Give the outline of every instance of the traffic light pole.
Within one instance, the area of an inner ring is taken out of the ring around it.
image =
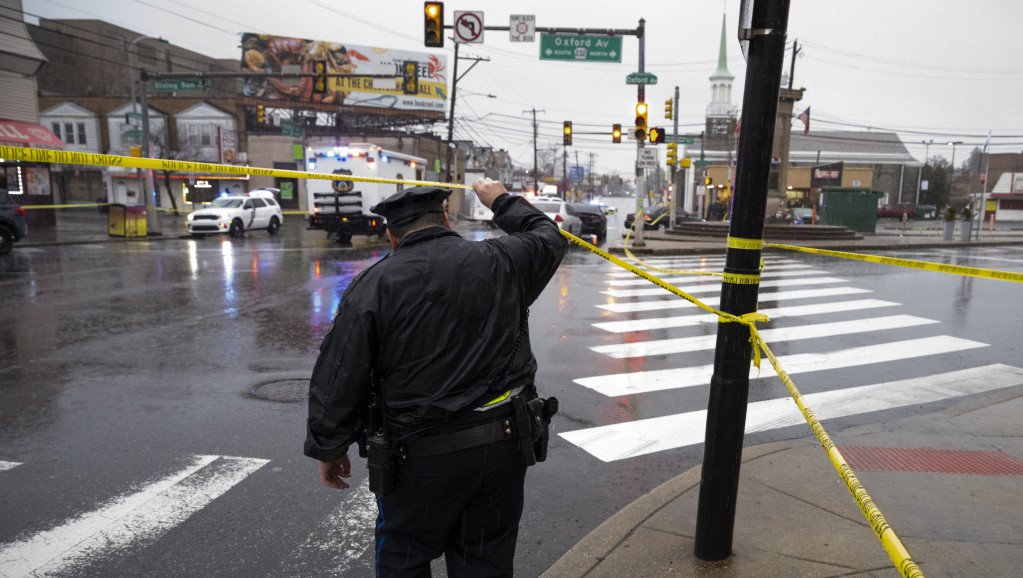
[[[633,243],[633,247],[645,247],[644,235],[645,223],[644,215],[645,211],[646,183],[644,168],[640,168],[639,163],[645,143],[645,139],[641,140],[637,139],[637,154],[636,173],[637,179],[636,202],[633,225],[636,231],[635,239]],[[645,36],[644,32],[645,20],[640,18],[638,29],[638,43],[639,47],[638,66],[638,72],[641,74],[645,72]],[[645,103],[645,84],[639,83],[637,87],[637,103]]]
[[[790,0],[757,0],[753,3],[750,29],[742,31],[749,44],[743,104],[744,124],[739,143],[732,211],[720,303],[722,311],[738,316],[756,311],[759,283],[760,245],[756,241],[762,240],[773,139],[777,110]],[[748,398],[750,364],[752,353],[749,328],[744,324],[719,322],[713,375],[711,379],[695,538],[695,555],[702,560],[723,560],[731,555],[742,448]]]

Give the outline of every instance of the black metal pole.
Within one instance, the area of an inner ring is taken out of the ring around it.
[[[776,114],[777,110],[789,7],[789,0],[755,0],[753,10],[743,104],[743,123],[739,145],[729,235],[732,240],[727,250],[721,297],[721,311],[737,315],[756,311],[761,250],[756,243],[745,245],[740,240],[762,240]],[[752,354],[748,326],[736,323],[719,323],[715,357],[715,367],[710,386],[704,457],[698,506],[694,554],[702,560],[723,560],[731,555],[742,448],[748,396],[750,363]]]

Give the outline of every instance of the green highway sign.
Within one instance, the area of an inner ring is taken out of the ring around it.
[[[540,60],[569,60],[589,62],[604,62],[621,63],[622,37],[614,36],[603,36],[568,34],[542,34],[540,45]]]
[[[281,132],[282,136],[298,137],[299,139],[302,135],[301,126],[297,124],[285,121],[281,121],[280,125],[281,127]]]
[[[632,85],[635,84],[657,84],[657,76],[651,73],[643,73],[635,72],[627,75],[626,84]]]
[[[172,92],[194,90],[209,90],[211,85],[208,79],[180,79],[176,80],[155,80],[151,82],[151,87],[154,92]]]

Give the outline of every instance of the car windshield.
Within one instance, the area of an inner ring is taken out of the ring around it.
[[[560,212],[560,203],[548,202],[542,202],[538,203],[535,203],[536,208],[546,213],[556,213]]]
[[[242,206],[244,199],[228,197],[219,197],[211,202],[210,206],[220,208],[238,208]]]

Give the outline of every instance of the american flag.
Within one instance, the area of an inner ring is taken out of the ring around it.
[[[798,119],[804,123],[804,129],[803,134],[807,135],[809,131],[810,119],[810,106],[804,112],[799,115]]]

